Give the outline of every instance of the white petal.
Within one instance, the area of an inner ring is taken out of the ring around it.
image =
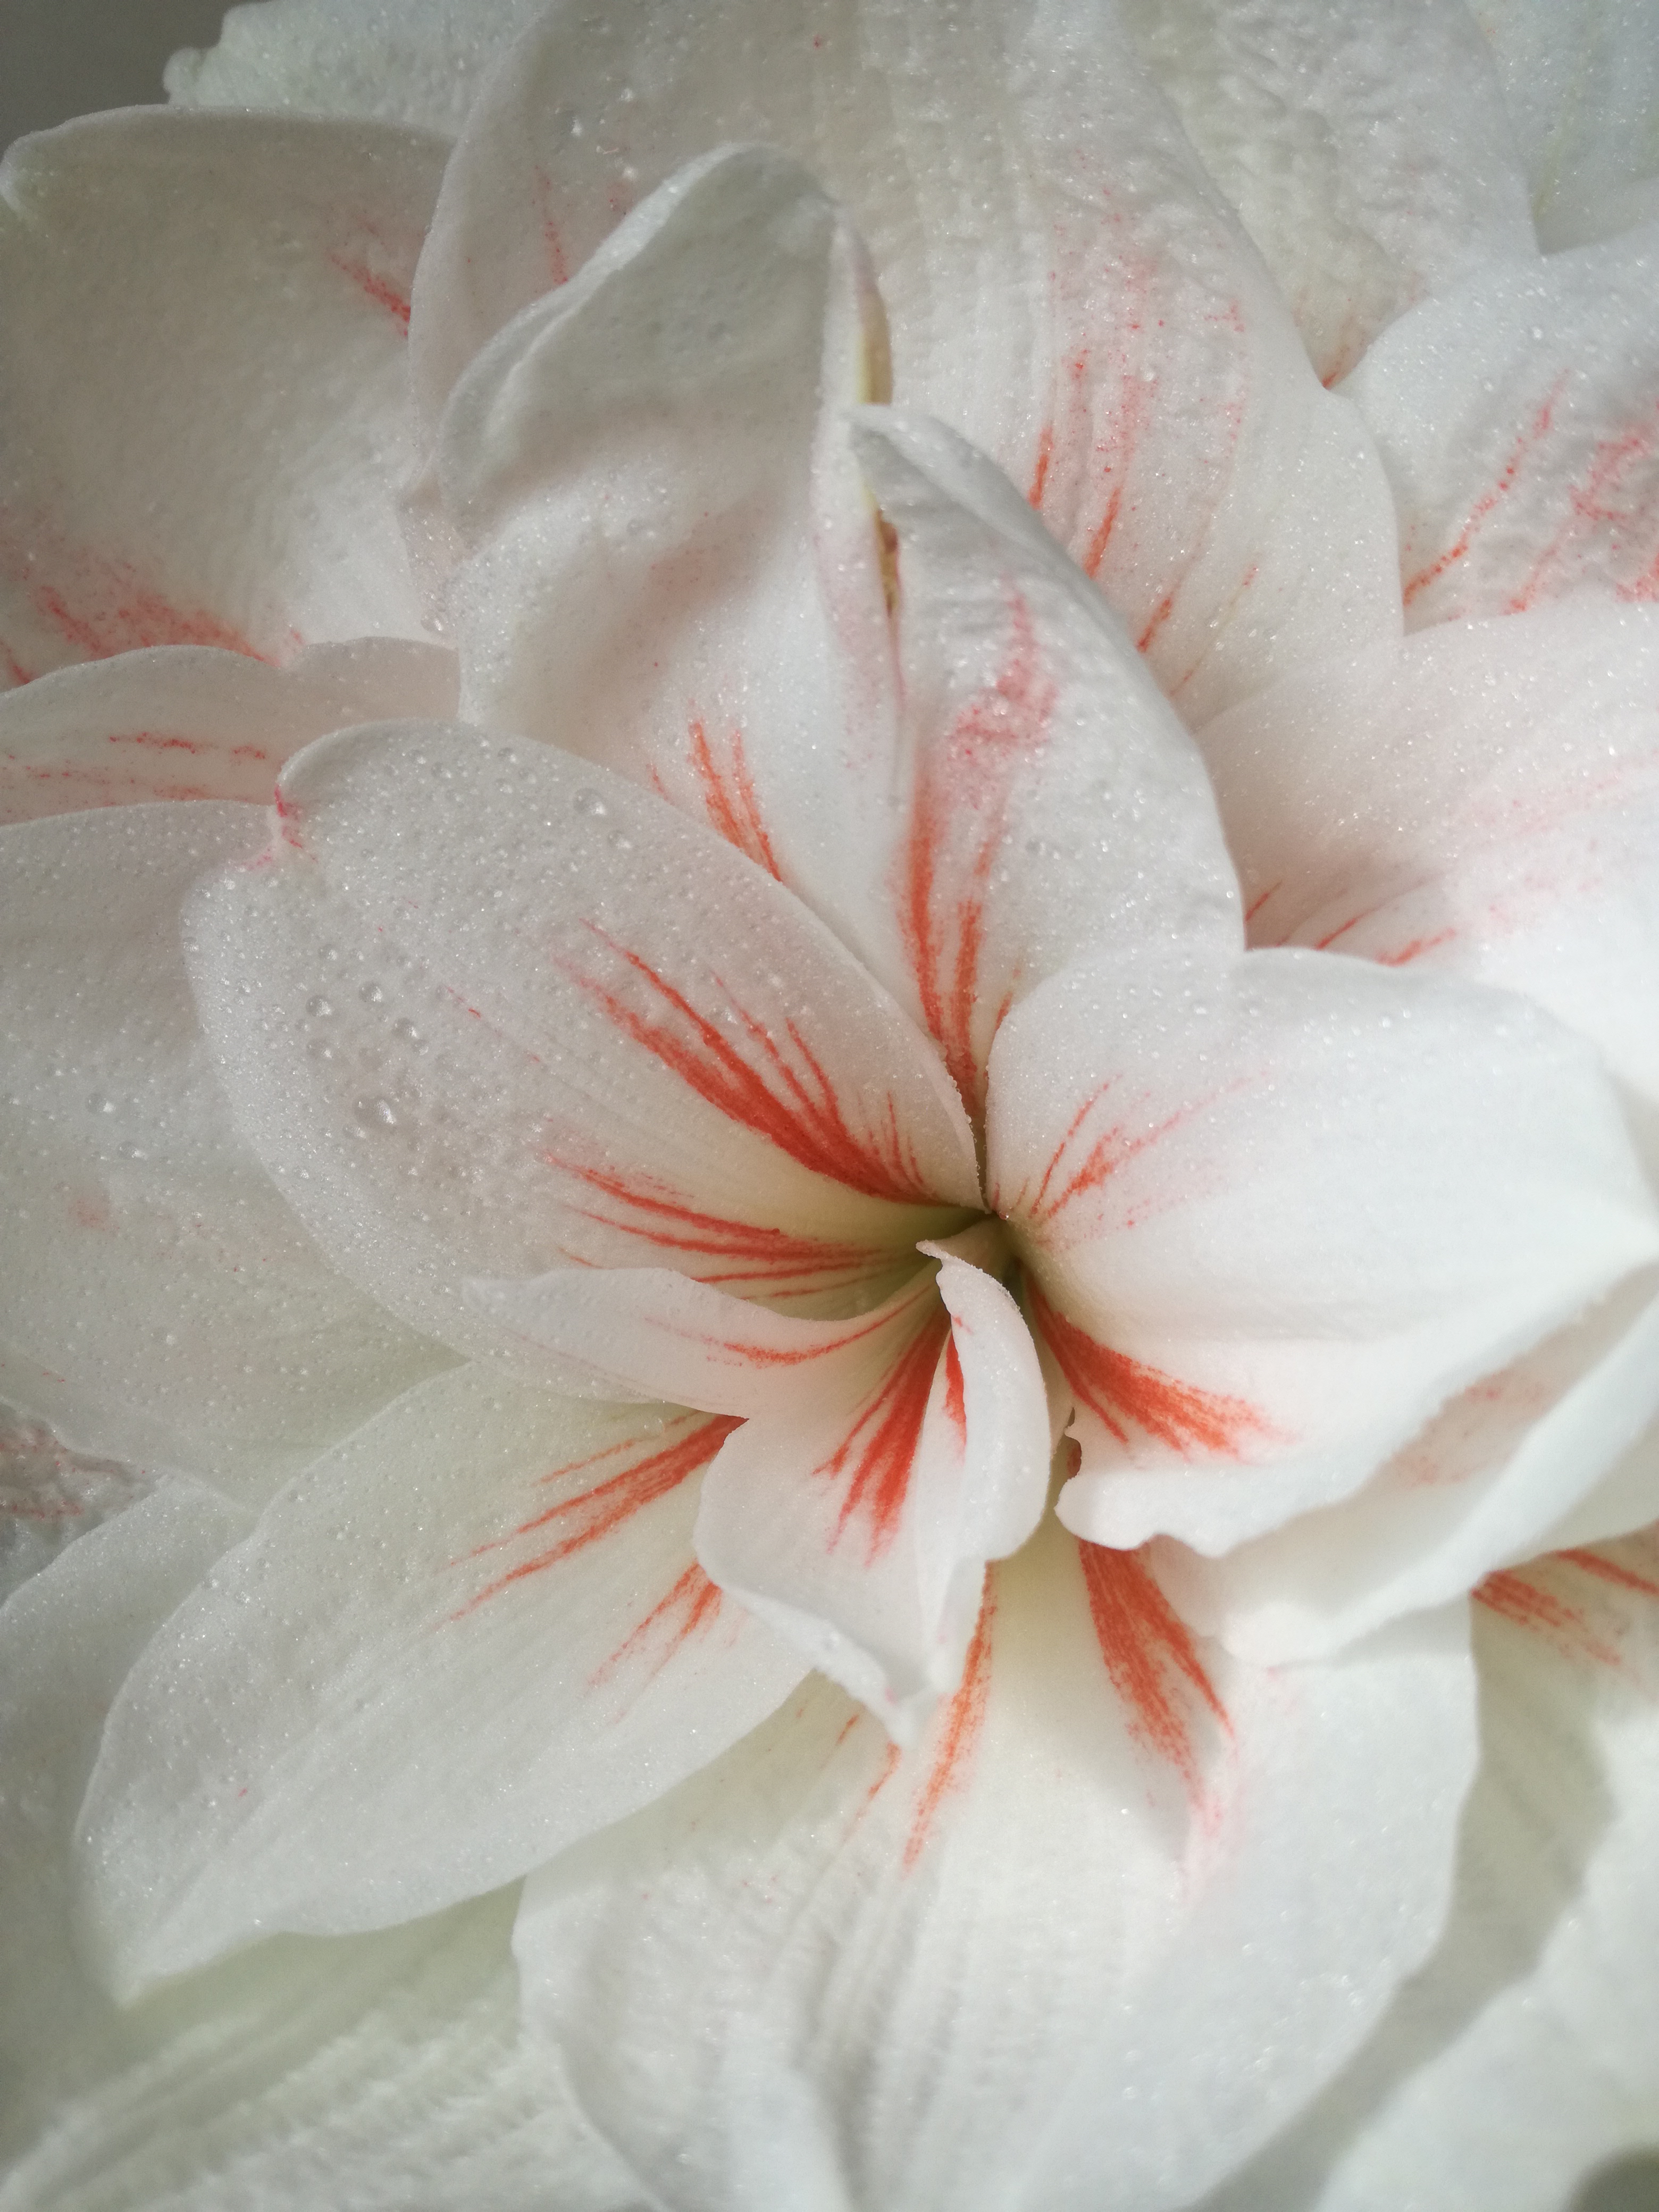
[[[293,753],[318,737],[349,725],[409,715],[449,716],[456,708],[455,657],[437,646],[387,638],[307,648],[280,671],[243,655],[204,647],[158,647],[72,665],[0,695],[0,823],[92,807],[164,799],[216,799],[260,804],[269,801],[276,771]]]
[[[540,0],[398,0],[395,11],[365,11],[358,0],[262,0],[262,4],[231,7],[216,46],[206,50],[186,48],[173,55],[164,75],[169,98],[182,107],[255,107],[366,118],[448,133],[457,131],[489,69],[546,3]]]
[[[971,1137],[935,1051],[805,908],[725,842],[653,796],[551,748],[427,724],[346,732],[310,750],[284,772],[270,863],[232,872],[205,890],[196,906],[196,984],[242,1127],[289,1200],[336,1261],[394,1310],[462,1349],[520,1359],[517,1335],[461,1297],[470,1278],[532,1278],[568,1261],[665,1267],[774,1297],[886,1287],[918,1236],[949,1232],[978,1194]]]
[[[982,1110],[985,1063],[998,1024],[1024,995],[1080,952],[1127,954],[1175,941],[1227,954],[1240,942],[1236,887],[1198,756],[1115,621],[1005,477],[938,423],[873,409],[860,416],[854,441],[870,490],[897,538],[896,614],[902,707],[890,764],[867,777],[856,844],[872,856],[873,913],[850,916],[878,966],[938,1041],[963,1099]]]
[[[939,1293],[914,1303],[896,1348],[891,1328],[812,1364],[787,1406],[750,1419],[726,1442],[707,1476],[695,1534],[698,1558],[711,1577],[790,1640],[808,1661],[860,1698],[902,1743],[913,1741],[940,1695],[957,1687],[979,1614],[987,1560],[1012,1553],[1031,1534],[1046,1499],[1049,1457],[1046,1400],[1035,1350],[1015,1302],[992,1273],[948,1247],[937,1245]]]
[[[0,1029],[7,1036],[7,1086],[0,1108],[0,1166],[10,1229],[8,1263],[0,1272],[0,1391],[48,1419],[81,1449],[183,1470],[256,1500],[412,1382],[446,1363],[440,1347],[415,1337],[333,1273],[234,1130],[191,1002],[179,944],[179,909],[199,877],[258,848],[261,813],[238,805],[174,803],[51,817],[0,830]]]
[[[109,1700],[146,1638],[243,1524],[236,1510],[191,1484],[173,1484],[82,1542],[0,1612],[0,1711],[8,1786],[0,1810],[0,2052],[8,2092],[0,2121],[5,2212],[129,2212],[139,2206],[176,2212],[315,2212],[319,2188],[362,2212],[470,2212],[509,2203],[516,2212],[617,2212],[637,2200],[628,2179],[575,2119],[558,2075],[516,2035],[514,1979],[507,1946],[512,1894],[393,1934],[349,1942],[275,1943],[121,2012],[88,1979],[70,1936],[69,1836]]]
[[[1325,1654],[1397,1616],[1462,1595],[1492,1571],[1555,1546],[1644,1526],[1659,1509],[1653,1422],[1659,1409],[1659,1308],[1651,1276],[1637,1278],[1581,1322],[1458,1396],[1352,1499],[1301,1517],[1214,1560],[1163,1542],[1153,1548],[1158,1579],[1186,1619],[1258,1662]]]
[[[120,1995],[280,1929],[337,1934],[391,1924],[492,1888],[653,1798],[727,1747],[787,1698],[805,1669],[793,1655],[712,1587],[694,1564],[690,1540],[700,1476],[732,1425],[676,1413],[582,1406],[467,1369],[422,1386],[296,1480],[149,1646],[112,1711],[78,1834],[98,1959]]]
[[[1402,588],[1407,626],[1522,611],[1585,586],[1601,586],[1632,600],[1659,594],[1659,432],[1656,432],[1656,378],[1659,376],[1659,226],[1651,224],[1608,243],[1552,256],[1538,265],[1495,264],[1409,312],[1381,337],[1342,389],[1359,407],[1382,455],[1399,514]]]
[[[1073,1389],[1084,1468],[1062,1495],[1067,1524],[1098,1540],[1132,1545],[1167,1532],[1211,1554],[1353,1491],[1455,1391],[1501,1366],[1659,1253],[1659,1218],[1610,1087],[1590,1049],[1517,998],[1311,952],[1258,952],[1227,968],[1074,967],[1011,1014],[993,1053],[988,1149],[994,1206],[1008,1218],[1033,1274],[1032,1316]]]
[[[892,684],[878,526],[838,418],[846,407],[885,391],[885,333],[859,244],[841,213],[798,165],[763,148],[726,149],[678,173],[631,217],[572,282],[520,316],[470,366],[444,416],[437,455],[446,519],[466,556],[449,590],[465,672],[462,711],[469,720],[551,739],[656,789],[833,916],[866,873],[854,799],[866,781],[883,784]]]
[[[1652,2161],[1638,2160],[1629,2191],[1579,2186],[1592,2170],[1628,2151],[1651,2148],[1659,2101],[1659,1912],[1652,1876],[1659,1828],[1659,1545],[1652,1536],[1551,1560],[1488,1584],[1475,1608],[1484,1764],[1467,1810],[1453,1911],[1441,1946],[1344,2075],[1278,2145],[1204,2203],[1203,2212],[1374,2212],[1409,2204],[1414,2212],[1459,2212],[1490,2203],[1512,2212],[1644,2206],[1651,2200]]]
[[[701,11],[694,38],[672,0],[635,0],[598,16],[561,7],[540,19],[475,105],[447,177],[416,301],[414,362],[422,404],[433,419],[469,360],[525,306],[574,273],[623,216],[682,164],[726,140],[759,140],[792,152],[847,206],[870,249],[891,319],[896,391],[965,434],[1031,494],[1053,532],[1097,580],[1188,719],[1200,720],[1299,658],[1394,633],[1398,619],[1392,514],[1373,451],[1351,412],[1322,392],[1278,292],[1104,5],[976,4],[946,15],[883,0],[829,14],[811,0],[727,0]]]
[[[1492,58],[1462,0],[1275,0],[1244,9],[1217,0],[1128,0],[1123,12],[1137,50],[1173,101],[1211,173],[1236,208],[1291,307],[1318,373],[1328,384],[1348,371],[1379,329],[1416,299],[1483,259],[1536,256],[1528,198]]]
[[[394,505],[395,487],[414,459],[404,344],[409,284],[442,165],[441,142],[374,126],[134,111],[83,120],[15,144],[0,174],[0,274],[9,301],[0,366],[0,679],[15,683],[62,665],[142,647],[194,643],[287,660],[302,644],[364,635],[421,635],[420,612]]]
[[[1659,1099],[1659,611],[1583,596],[1532,613],[1468,626],[1439,626],[1342,666],[1328,663],[1215,720],[1202,737],[1257,943],[1321,945],[1392,966],[1419,965],[1524,992],[1597,1042],[1622,1077]]]
[[[1054,1526],[998,1574],[963,1688],[917,1749],[901,1757],[832,1690],[808,1689],[733,1755],[631,1824],[567,1856],[530,1882],[516,1939],[528,2022],[559,2040],[584,2106],[674,2212],[744,2212],[858,2203],[891,2212],[1155,2212],[1182,2203],[1259,2142],[1350,2050],[1440,1929],[1457,1808],[1474,1761],[1472,1673],[1456,1620],[1429,1623],[1316,1674],[1261,1675],[1188,1640],[1121,1559],[1087,1581],[1075,1546]]]
[[[1610,234],[1620,225],[1624,194],[1651,179],[1659,163],[1652,119],[1659,96],[1659,40],[1644,0],[1478,0],[1474,13],[1493,50],[1500,81],[1530,180],[1541,239],[1553,248]]]

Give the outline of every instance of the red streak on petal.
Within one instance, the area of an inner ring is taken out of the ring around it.
[[[778,881],[782,876],[763,823],[747,763],[741,730],[734,728],[728,741],[729,763],[724,769],[715,762],[703,721],[693,715],[688,725],[690,768],[702,791],[705,813],[710,825],[722,837]]]
[[[410,322],[411,307],[410,300],[385,277],[374,272],[362,258],[349,258],[341,252],[332,252],[327,256],[331,264],[351,282],[371,302],[384,310],[406,335]]]
[[[965,1660],[963,1675],[945,1716],[943,1735],[919,1802],[903,1855],[902,1866],[908,1872],[925,1847],[944,1797],[965,1785],[983,1725],[990,1684],[991,1627],[994,1609],[994,1594],[988,1587]]]
[[[1176,1768],[1194,1796],[1200,1789],[1199,1758],[1192,1727],[1194,1699],[1231,1735],[1229,1717],[1198,1655],[1190,1632],[1175,1613],[1138,1555],[1079,1540],[1078,1548],[1090,1611],[1103,1661],[1114,1687],[1129,1711],[1130,1729],[1140,1741]]]
[[[538,165],[534,173],[537,201],[544,246],[547,269],[551,289],[557,289],[568,281],[569,269],[561,230],[552,214],[555,194],[552,180],[545,169]]]
[[[1618,1667],[1620,1655],[1592,1629],[1579,1609],[1569,1604],[1524,1573],[1502,1571],[1488,1576],[1472,1593],[1476,1601],[1514,1625],[1540,1634],[1565,1656],[1586,1658],[1603,1665]]]
[[[1578,579],[1570,556],[1596,544],[1625,556],[1644,540],[1652,545],[1654,526],[1651,465],[1655,453],[1655,428],[1650,424],[1636,425],[1598,440],[1583,475],[1567,488],[1570,514],[1535,557],[1528,576],[1509,602],[1507,612],[1525,611],[1550,589],[1560,590]],[[1620,596],[1632,600],[1654,596],[1640,578],[1620,589]],[[1655,568],[1659,570],[1659,552],[1655,552]]]
[[[831,1541],[839,1541],[855,1518],[865,1525],[870,1563],[878,1559],[896,1539],[937,1370],[950,1333],[949,1316],[939,1308],[899,1354],[859,1408],[841,1444],[811,1472],[846,1486]]]
[[[33,680],[33,675],[8,645],[0,643],[0,655],[3,655],[6,669],[15,686],[20,687]]]
[[[1176,593],[1172,588],[1162,599],[1136,641],[1137,651],[1146,653],[1173,612]]]
[[[616,1474],[526,1519],[507,1535],[476,1547],[467,1557],[477,1559],[545,1529],[559,1529],[556,1541],[492,1580],[450,1617],[458,1620],[509,1587],[558,1564],[611,1534],[636,1513],[707,1466],[740,1421],[730,1417],[687,1416],[693,1424],[690,1432]],[[633,1440],[552,1470],[540,1481],[555,1482],[638,1448]]]
[[[1027,495],[1029,505],[1040,509],[1053,456],[1054,436],[1054,427],[1052,420],[1044,426],[1040,437],[1037,457]]]
[[[256,659],[265,659],[235,629],[204,611],[179,610],[157,592],[140,585],[132,569],[112,562],[100,574],[90,578],[86,593],[75,606],[55,585],[40,585],[31,595],[35,612],[91,659],[152,646],[191,644],[219,647]]]
[[[650,1019],[595,979],[568,965],[564,971],[612,1023],[728,1119],[759,1134],[807,1169],[866,1194],[904,1202],[926,1202],[927,1194],[914,1162],[902,1158],[895,1106],[889,1099],[890,1148],[884,1158],[869,1138],[856,1137],[848,1124],[829,1076],[792,1021],[785,1028],[796,1064],[783,1052],[772,1033],[743,1010],[717,975],[713,980],[763,1066],[750,1064],[732,1036],[694,1008],[688,999],[642,959],[589,922],[587,927],[648,989],[671,1019]]]
[[[1276,883],[1260,893],[1246,909],[1244,918],[1247,925],[1253,921],[1259,911],[1274,895],[1281,886],[1279,883]]]
[[[589,1687],[599,1688],[628,1658],[638,1655],[649,1642],[660,1640],[660,1645],[647,1679],[653,1679],[694,1637],[714,1623],[723,1603],[723,1593],[694,1561],[682,1574],[662,1600],[647,1613],[589,1679]]]
[[[1453,939],[1458,933],[1453,928],[1449,927],[1429,936],[1415,938],[1398,951],[1376,956],[1378,964],[1397,967],[1406,965],[1433,949]]]
[[[956,1328],[954,1325],[945,1347],[945,1390],[944,1407],[945,1414],[965,1445],[967,1430],[964,1380],[957,1344]]]
[[[1555,1555],[1583,1571],[1644,1596],[1659,1598],[1659,1583],[1593,1552],[1576,1548]]]
[[[1465,556],[1493,511],[1513,489],[1531,453],[1550,430],[1556,406],[1567,379],[1563,371],[1529,423],[1518,436],[1493,487],[1480,497],[1470,510],[1459,537],[1445,552],[1404,581],[1402,597],[1407,606]]]
[[[949,1071],[970,1114],[982,1108],[983,1076],[973,1036],[992,870],[1006,834],[1010,807],[1043,750],[1058,691],[1042,669],[1034,623],[1024,596],[1011,587],[1008,595],[1012,635],[998,674],[960,708],[940,744],[928,748],[919,763],[899,889],[900,919],[926,1025],[943,1049]]]
[[[1241,1398],[1206,1391],[1100,1344],[1047,1304],[1034,1277],[1027,1277],[1031,1314],[1063,1376],[1080,1403],[1094,1413],[1120,1442],[1127,1443],[1130,1425],[1178,1451],[1198,1448],[1206,1453],[1239,1457],[1247,1441],[1273,1433],[1257,1408]]]
[[[1118,1124],[1095,1139],[1083,1159],[1058,1188],[1051,1188],[1071,1146],[1090,1114],[1116,1083],[1117,1078],[1109,1078],[1077,1111],[1048,1161],[1032,1200],[1019,1206],[1033,1226],[1051,1220],[1073,1200],[1103,1185],[1121,1165],[1153,1146],[1195,1112],[1202,1102],[1185,1103],[1153,1127],[1130,1139]]]

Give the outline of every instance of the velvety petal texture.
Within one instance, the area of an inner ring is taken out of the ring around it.
[[[1183,2203],[1290,2111],[1436,1937],[1445,1899],[1443,1861],[1474,1753],[1470,1672],[1458,1618],[1425,1622],[1318,1676],[1258,1675],[1188,1638],[1126,1558],[1079,1546],[1054,1525],[994,1577],[962,1689],[915,1750],[900,1756],[837,1691],[810,1685],[738,1752],[649,1812],[533,1878],[515,1936],[528,2021],[558,2039],[584,2107],[674,2212],[767,2212],[780,2205],[1146,2212]],[[1382,1824],[1390,1850],[1357,1854],[1351,1838]],[[1340,1927],[1343,1972],[1330,1972],[1328,1932]],[[1393,1754],[1408,1725],[1410,1763]]]
[[[260,809],[206,801],[119,806],[18,823],[0,832],[0,1031],[5,1038],[6,1088],[0,1103],[0,1174],[9,1224],[8,1262],[0,1278],[0,1393],[47,1419],[80,1449],[181,1471],[256,1500],[416,1380],[448,1363],[444,1352],[366,1299],[325,1261],[234,1128],[185,980],[179,915],[191,887],[207,872],[258,852],[266,833]]]
[[[1461,0],[1122,0],[1122,18],[1138,52],[1173,101],[1207,167],[1237,210],[1293,311],[1318,374],[1329,384],[1350,370],[1377,331],[1405,307],[1484,259],[1536,255],[1526,186],[1493,58]]]
[[[0,368],[0,683],[15,684],[65,664],[145,647],[195,644],[285,661],[305,645],[370,634],[420,637],[420,609],[394,507],[395,486],[415,459],[405,362],[410,284],[443,162],[442,142],[391,127],[134,111],[85,119],[15,143],[0,171],[0,279],[8,300]]]
[[[1185,714],[1198,720],[1308,651],[1389,634],[1399,619],[1388,496],[1367,438],[1347,409],[1322,392],[1292,321],[1259,258],[1217,193],[1177,121],[1104,4],[978,6],[949,17],[890,4],[765,6],[732,0],[700,15],[695,39],[665,0],[633,0],[598,19],[570,4],[551,8],[517,46],[472,110],[448,172],[421,273],[411,333],[417,391],[433,421],[471,358],[530,303],[574,275],[620,221],[680,166],[724,140],[765,142],[793,152],[848,209],[868,245],[890,318],[896,392],[968,435],[1024,488],[1055,535],[1097,581]]]
[[[1353,2063],[1282,2141],[1204,2203],[1203,2212],[1366,2212],[1399,2203],[1443,2212],[1490,2201],[1525,2212],[1647,2202],[1659,2094],[1659,1987],[1647,1967],[1659,1945],[1651,1871],[1659,1826],[1656,1712],[1659,1711],[1659,1544],[1651,1532],[1620,1544],[1563,1555],[1491,1579],[1477,1595],[1475,1642],[1481,1678],[1482,1768],[1463,1823],[1454,1910],[1443,1943]],[[1604,2193],[1586,2177],[1628,2152],[1642,2153],[1621,2189],[1609,2172]]]
[[[1592,585],[1628,601],[1653,600],[1659,590],[1659,227],[1653,221],[1606,243],[1553,255],[1539,264],[1492,264],[1404,316],[1379,339],[1342,387],[1358,406],[1377,442],[1399,513],[1401,585],[1407,626],[1523,611]]]
[[[243,1516],[196,1485],[173,1484],[85,1539],[0,1609],[0,1720],[8,1786],[0,1807],[0,2028],[7,2084],[0,2133],[8,2162],[0,2197],[7,2212],[120,2212],[164,2205],[172,2212],[313,2212],[319,2197],[368,2212],[632,2212],[639,2199],[629,2178],[574,2116],[556,2069],[518,2043],[514,1976],[507,1948],[513,1893],[380,1936],[331,1942],[285,1940],[121,2009],[90,1982],[73,1941],[66,1845],[109,1700],[146,1639],[243,1526]]]
[[[676,1412],[582,1407],[472,1370],[440,1377],[403,1400],[296,1480],[147,1649],[112,1713],[81,1822],[97,1955],[122,1994],[281,1928],[325,1934],[392,1924],[496,1887],[653,1796],[749,1731],[794,1688],[803,1664],[705,1580],[690,1555],[698,1480],[731,1426]]]

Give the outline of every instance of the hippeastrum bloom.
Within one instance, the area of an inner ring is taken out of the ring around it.
[[[173,73],[184,104],[313,112],[123,114],[22,143],[0,173],[0,614],[7,1176],[15,1224],[0,1342],[24,1510],[110,1518],[23,1583],[0,1613],[9,1761],[0,2029],[19,2087],[0,2208],[356,2204],[512,2212],[1057,2207],[1560,2204],[1585,2170],[1650,2129],[1659,1571],[1659,1060],[1655,1060],[1659,536],[1643,33],[1461,5],[867,7],[535,9],[270,0]],[[1600,134],[1546,80],[1577,58],[1627,102]]]

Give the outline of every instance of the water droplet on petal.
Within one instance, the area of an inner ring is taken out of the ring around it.
[[[413,1021],[405,1016],[394,1021],[392,1026],[393,1035],[410,1045],[417,1045],[422,1042],[421,1033]]]
[[[325,1018],[331,1016],[334,1011],[332,1003],[325,994],[318,994],[313,995],[306,1002],[306,1011],[308,1015],[316,1018]]]
[[[383,1097],[359,1098],[356,1103],[354,1110],[360,1125],[367,1130],[388,1130],[398,1126],[398,1116],[391,1101]]]
[[[374,1005],[381,1002],[385,995],[382,987],[377,981],[368,981],[361,987],[359,996],[365,1004]]]
[[[99,1115],[112,1115],[116,1110],[114,1102],[102,1092],[93,1092],[87,1099],[87,1107],[90,1112]]]

